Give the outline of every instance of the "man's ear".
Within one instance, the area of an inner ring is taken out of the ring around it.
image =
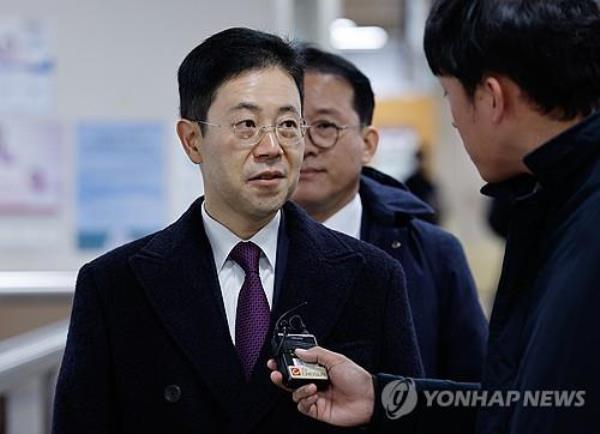
[[[362,134],[363,142],[363,149],[361,159],[363,165],[367,165],[372,159],[377,149],[379,140],[379,132],[374,126],[368,126],[363,128]]]
[[[203,138],[198,124],[186,119],[181,119],[177,122],[176,131],[181,143],[186,153],[191,161],[196,164],[202,163],[203,159],[199,148]]]
[[[508,97],[506,83],[498,78],[493,76],[484,77],[483,88],[487,102],[487,109],[490,111],[491,119],[494,124],[498,124],[506,115]]]

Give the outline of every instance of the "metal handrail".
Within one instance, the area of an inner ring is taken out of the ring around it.
[[[68,321],[62,321],[15,337],[0,341],[0,395],[31,376],[42,374],[56,368],[60,363],[66,341],[68,325]]]
[[[44,434],[50,432],[52,401],[56,377],[66,342],[68,325],[68,321],[62,321],[0,341],[0,395],[3,399],[4,404],[0,411],[0,432],[11,434],[25,432],[35,434]],[[30,272],[4,271],[0,273],[0,301],[13,298],[36,302],[47,297],[58,297],[62,300],[72,297],[75,285],[76,272],[44,272],[34,271]]]
[[[72,296],[74,291],[76,276],[76,272],[70,271],[2,271],[0,274],[0,297],[31,296]]]

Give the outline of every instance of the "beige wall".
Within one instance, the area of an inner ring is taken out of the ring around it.
[[[0,340],[23,333],[48,324],[69,318],[71,307],[71,297],[53,297],[38,299],[34,301],[22,298],[4,299],[0,298]]]

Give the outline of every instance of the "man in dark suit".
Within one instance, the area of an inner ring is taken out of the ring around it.
[[[79,273],[67,345],[57,385],[53,427],[55,433],[215,433],[330,432],[337,429],[297,414],[294,404],[270,383],[265,362],[270,353],[270,337],[277,317],[290,308],[309,302],[299,313],[310,332],[322,343],[352,357],[373,371],[388,370],[407,375],[421,375],[421,366],[401,266],[374,248],[329,230],[310,219],[300,208],[287,201],[296,185],[303,154],[305,126],[302,117],[302,72],[296,52],[278,37],[251,30],[235,28],[213,35],[193,50],[182,63],[178,73],[182,115],[176,130],[190,161],[200,165],[206,193],[177,222],[159,232],[119,248],[85,265]]]
[[[487,324],[478,300],[476,289],[461,245],[455,237],[442,229],[422,219],[433,214],[432,209],[406,189],[402,183],[372,168],[365,167],[374,155],[378,144],[378,130],[371,125],[374,108],[374,96],[369,79],[350,62],[337,55],[305,45],[301,50],[305,65],[304,88],[304,114],[309,126],[299,184],[292,198],[313,217],[328,227],[375,245],[399,261],[406,272],[408,293],[426,375],[435,378],[451,378],[464,381],[480,381],[487,333]]]
[[[294,392],[303,412],[317,418],[345,424],[373,422],[375,432],[391,432],[507,434],[600,433],[600,372],[600,264],[600,55],[600,7],[595,0],[435,0],[425,28],[425,50],[430,67],[440,81],[450,105],[454,124],[482,178],[488,183],[481,192],[510,201],[511,213],[504,264],[490,323],[490,334],[482,384],[378,375],[374,384],[370,375],[344,357],[317,348],[299,357],[315,358],[330,368],[331,388],[317,395],[313,385]]]

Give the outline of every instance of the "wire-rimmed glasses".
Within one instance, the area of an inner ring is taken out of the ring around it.
[[[244,120],[226,125],[199,120],[193,121],[204,125],[215,127],[230,127],[235,138],[244,146],[252,147],[259,143],[268,132],[274,132],[278,141],[281,146],[295,146],[301,143],[306,133],[308,127],[306,123],[303,119],[291,118],[287,118],[280,121],[275,125],[270,125],[257,126],[253,120]]]

